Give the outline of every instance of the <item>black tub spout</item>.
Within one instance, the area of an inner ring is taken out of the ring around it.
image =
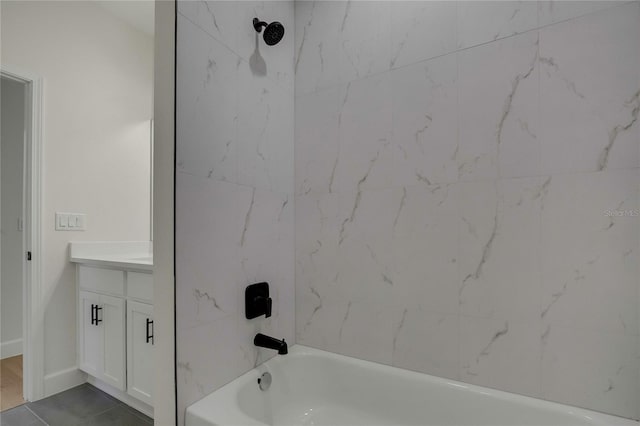
[[[254,337],[254,345],[260,347],[277,350],[279,355],[284,355],[288,353],[288,345],[284,339],[281,340],[259,333]]]

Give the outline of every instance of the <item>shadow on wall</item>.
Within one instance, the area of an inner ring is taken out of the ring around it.
[[[258,45],[258,41],[259,39],[257,31],[255,37],[255,48],[253,53],[250,58],[249,63],[252,74],[256,76],[267,76],[267,67],[266,63],[260,53]]]

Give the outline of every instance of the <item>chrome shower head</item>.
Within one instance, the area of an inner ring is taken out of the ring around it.
[[[269,24],[265,22],[261,21],[257,18],[253,18],[253,24],[254,28],[258,33],[262,32],[262,28],[264,27],[263,39],[267,45],[272,46],[276,44],[281,41],[284,35],[285,30],[283,25],[279,22],[275,21]]]

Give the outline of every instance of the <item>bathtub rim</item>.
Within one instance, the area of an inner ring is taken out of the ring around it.
[[[370,369],[374,372],[387,373],[394,377],[415,379],[416,375],[426,383],[450,389],[454,388],[462,392],[469,392],[535,408],[557,412],[561,412],[590,422],[594,425],[640,426],[640,422],[628,418],[525,395],[500,390],[441,377],[431,375],[427,373],[401,368],[331,352],[299,344],[294,344],[289,349],[289,354],[281,356],[277,355],[259,365],[188,406],[185,412],[185,426],[201,426],[202,423],[189,423],[190,418],[196,421],[205,420],[211,425],[231,425],[262,426],[266,425],[242,411],[236,402],[237,395],[243,387],[255,381],[263,373],[267,371],[274,365],[286,363],[289,357],[300,358],[310,356],[317,356],[348,364],[357,365]],[[222,411],[213,407],[225,407]]]

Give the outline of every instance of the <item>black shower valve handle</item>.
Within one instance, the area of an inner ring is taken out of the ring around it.
[[[270,317],[272,313],[272,298],[263,296],[257,296],[254,300],[254,305],[260,307],[261,307],[261,311],[263,311],[266,318]]]
[[[272,313],[272,298],[269,297],[266,299],[265,316],[267,318],[271,317]]]
[[[273,301],[269,294],[269,285],[265,282],[248,285],[245,291],[245,315],[247,319],[251,319],[259,317],[263,315],[267,318],[272,316]]]

